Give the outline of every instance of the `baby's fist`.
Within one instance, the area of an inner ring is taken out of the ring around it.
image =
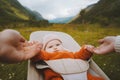
[[[93,53],[93,50],[95,47],[91,45],[85,45],[85,49],[92,53]]]

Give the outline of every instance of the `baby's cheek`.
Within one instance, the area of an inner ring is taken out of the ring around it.
[[[66,49],[63,47],[61,47],[61,51],[65,51]]]
[[[51,49],[46,49],[46,52],[52,53],[54,51]]]

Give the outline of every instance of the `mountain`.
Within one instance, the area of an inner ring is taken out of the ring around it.
[[[90,5],[86,8],[82,10],[81,9],[81,13],[76,15],[75,17],[71,19],[68,23],[79,23],[79,19],[83,13],[84,14],[86,12],[90,11],[94,6],[94,4]]]
[[[32,20],[32,18],[38,21],[41,20],[45,20],[41,15],[41,14],[36,11],[31,11],[29,8],[25,7],[25,8],[27,12],[31,17],[29,19],[31,18]]]
[[[73,18],[75,17],[73,16],[69,17],[58,18],[50,20],[49,19],[49,23],[67,23]]]
[[[39,13],[35,11],[31,11],[31,10],[23,6],[16,0],[0,0],[0,24],[6,24],[11,23],[15,22],[13,23],[17,22],[21,22],[28,21],[26,22],[32,21],[33,22],[38,21],[36,22],[40,21],[44,22],[42,21],[49,22],[43,18]]]
[[[101,0],[97,3],[95,4],[90,8],[89,6],[90,10],[86,11],[88,8],[87,6],[87,8],[82,10],[79,14],[80,16],[75,20],[70,23],[99,23],[104,25],[115,24],[120,24],[120,8],[119,10],[120,6],[120,0]]]

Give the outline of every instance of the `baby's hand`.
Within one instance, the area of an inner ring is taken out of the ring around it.
[[[91,45],[85,45],[85,49],[92,53],[93,53],[93,50],[95,47]]]
[[[31,41],[33,42],[29,42],[23,47],[30,49],[36,48],[34,49],[38,50],[41,50],[42,48],[42,44],[37,41]]]
[[[25,56],[24,60],[30,59],[31,58],[38,54],[42,48],[42,44],[36,41],[32,41],[34,42],[27,42],[26,46],[25,44],[23,50],[20,50],[24,52],[22,53],[26,53],[23,55]]]

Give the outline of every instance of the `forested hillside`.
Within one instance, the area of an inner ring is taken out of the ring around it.
[[[21,22],[23,22],[23,23],[28,25],[29,23],[31,26],[31,23],[35,24],[37,21],[37,25],[39,23],[43,24],[41,23],[48,23],[48,21],[44,19],[43,19],[41,15],[35,11],[31,11],[31,10],[27,8],[22,6],[17,0],[0,0],[0,25],[13,24]]]
[[[120,25],[120,0],[100,0],[98,3],[94,4],[90,10],[88,12],[87,8],[82,10],[79,15],[81,16],[79,17],[71,23],[99,23],[105,25],[113,24],[117,24]]]

